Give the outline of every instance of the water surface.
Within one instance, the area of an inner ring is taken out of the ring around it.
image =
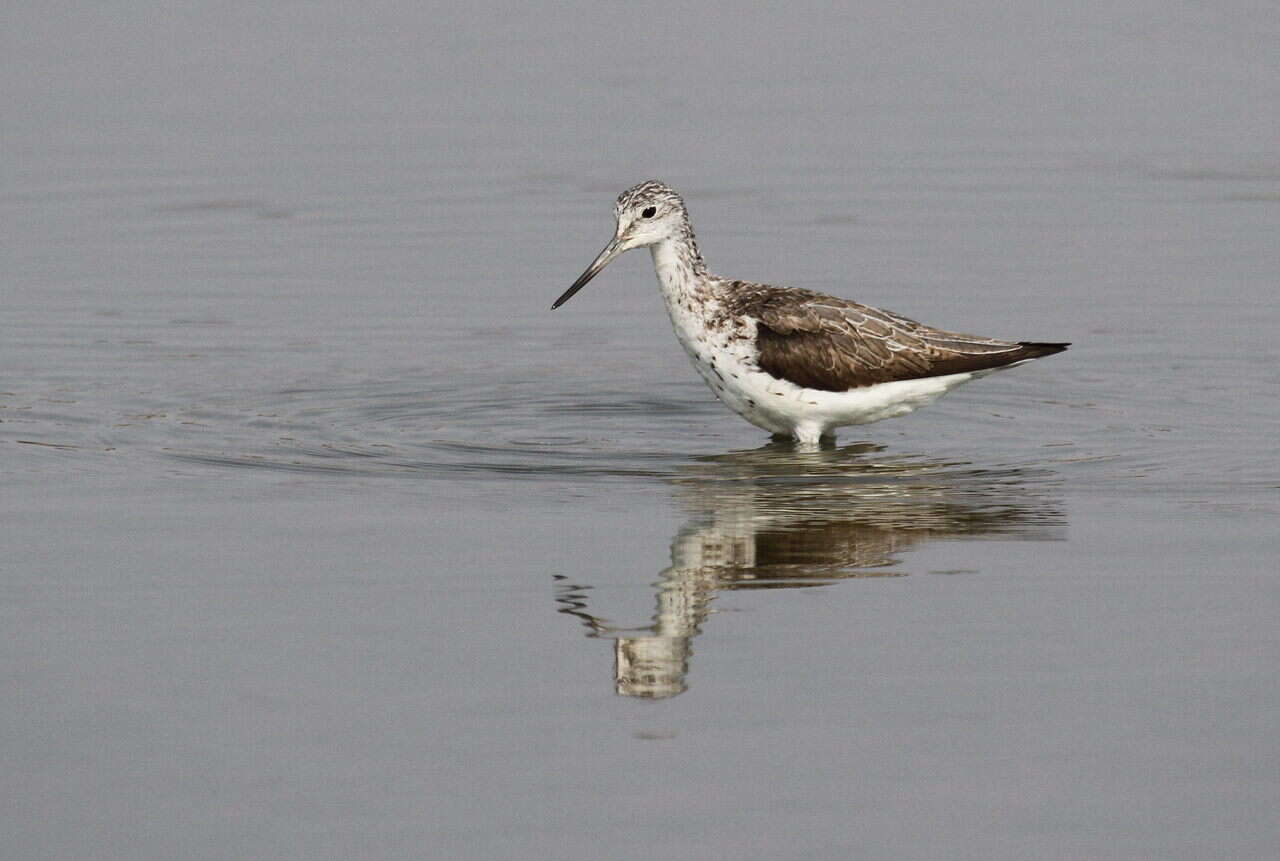
[[[5,74],[0,436],[5,482],[0,598],[4,629],[4,857],[219,858],[1140,858],[1271,857],[1277,844],[1277,469],[1280,187],[1274,26],[1243,9],[1199,10],[1134,2],[1066,13],[926,5],[738,15],[713,7],[506,9],[385,6],[355,15],[336,6],[7,10]],[[913,417],[843,431],[837,445],[809,452],[774,443],[714,402],[672,339],[645,254],[627,255],[554,315],[547,307],[607,239],[613,195],[652,175],[683,189],[710,266],[723,274],[835,292],[957,330],[1074,344],[1070,352],[968,385]]]

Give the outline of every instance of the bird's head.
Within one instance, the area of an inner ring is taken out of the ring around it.
[[[687,213],[682,197],[673,189],[660,181],[652,180],[638,184],[619,195],[615,205],[615,236],[565,293],[556,300],[552,308],[557,308],[566,302],[615,258],[624,252],[634,248],[651,246],[687,234],[689,230]]]

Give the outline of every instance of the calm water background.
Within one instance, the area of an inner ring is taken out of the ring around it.
[[[540,7],[300,4],[8,4],[3,12],[0,378],[3,858],[1267,858],[1280,847],[1278,464],[1280,328],[1280,20],[1267,5],[1125,2],[1050,10],[1021,4],[886,4],[861,8],[574,4]],[[843,431],[838,448],[805,454],[775,445],[714,402],[673,342],[645,254],[628,255],[561,312],[547,307],[609,237],[614,194],[652,175],[683,189],[714,271],[839,293],[941,325],[1003,337],[1074,341],[1071,352],[969,385],[914,417]]]

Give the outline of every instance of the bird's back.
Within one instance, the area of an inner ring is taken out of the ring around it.
[[[734,281],[726,292],[726,314],[750,318],[756,321],[758,362],[763,371],[806,388],[837,392],[881,383],[988,370],[1063,351],[1069,345],[1062,343],[1013,342],[937,329],[898,314],[852,301],[807,290]]]

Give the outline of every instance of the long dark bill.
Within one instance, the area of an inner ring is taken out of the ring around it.
[[[552,311],[565,303],[600,272],[619,252],[619,242],[615,236],[592,263],[558,299],[551,306]]]

